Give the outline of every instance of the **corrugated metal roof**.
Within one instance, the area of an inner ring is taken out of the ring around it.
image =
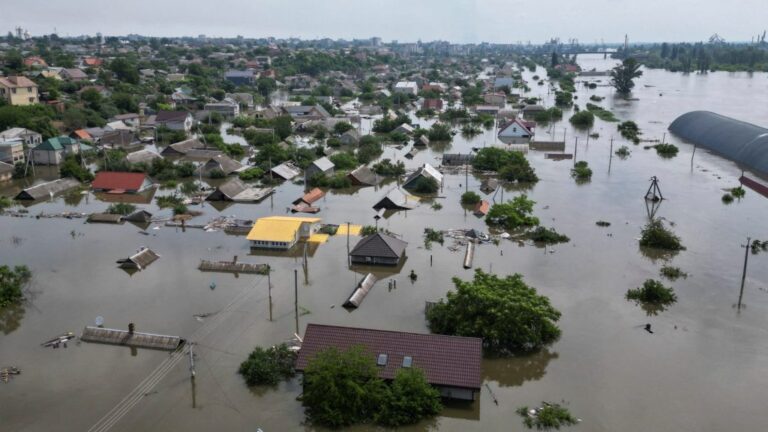
[[[29,200],[48,199],[49,197],[80,185],[80,182],[72,178],[65,178],[39,184],[23,190],[14,198],[18,200]]]
[[[301,173],[300,169],[294,165],[288,162],[286,162],[271,169],[271,173],[280,177],[286,180],[290,180],[297,176]]]
[[[355,346],[362,346],[366,354],[375,359],[381,354],[386,354],[388,358],[387,365],[379,367],[379,376],[384,379],[393,379],[403,363],[403,358],[407,356],[412,358],[412,367],[422,369],[429,384],[474,389],[479,389],[482,383],[481,369],[482,351],[482,340],[478,338],[414,333],[313,324],[308,324],[296,364],[296,370],[304,371],[308,363],[319,351],[329,348],[345,350]]]
[[[303,223],[317,223],[321,221],[321,218],[298,217],[276,216],[257,219],[253,227],[247,236],[248,240],[272,241],[279,242],[291,242],[295,239],[295,235]]]
[[[682,115],[673,121],[669,128],[672,133],[685,140],[717,153],[726,158],[764,174],[768,172],[768,129],[752,124],[707,111],[694,111]]]
[[[322,172],[325,172],[329,170],[334,168],[336,166],[326,157],[322,157],[322,158],[315,160],[312,164]]]

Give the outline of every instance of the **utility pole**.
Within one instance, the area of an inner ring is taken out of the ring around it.
[[[737,310],[741,311],[740,310],[742,306],[742,301],[745,282],[747,267],[751,240],[748,236],[746,245],[744,246],[745,250],[745,254],[743,270],[741,281],[740,293],[738,301]]]
[[[267,264],[268,289],[269,303],[269,319],[271,323],[273,320],[273,309],[272,305],[271,286],[272,288],[271,279],[271,266]]]
[[[576,137],[575,140],[575,147],[573,161],[574,161],[573,164],[575,166],[577,160],[578,144],[578,137]]]
[[[297,269],[294,269],[295,292],[295,318],[296,332],[298,335],[299,331],[299,325],[298,304],[298,273]]]

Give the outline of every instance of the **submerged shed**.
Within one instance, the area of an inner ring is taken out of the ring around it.
[[[92,213],[87,217],[87,222],[92,223],[105,223],[118,224],[123,223],[123,215],[118,214],[102,213]]]
[[[232,178],[220,185],[210,194],[206,198],[207,201],[224,201],[247,202],[259,202],[271,194],[275,190],[272,188],[258,188],[250,186],[238,178]]]
[[[39,184],[23,190],[14,198],[17,200],[34,200],[47,199],[80,185],[80,184],[76,179],[70,178],[65,178]]]
[[[119,260],[117,262],[120,268],[127,269],[133,269],[142,270],[159,258],[157,254],[148,248],[141,248],[138,252],[128,258]]]
[[[125,330],[86,326],[81,336],[81,340],[88,342],[130,346],[135,347],[173,351],[183,345],[185,341],[182,337],[138,332]]]
[[[381,178],[376,174],[368,167],[363,165],[350,172],[347,176],[354,185],[365,186],[373,186],[377,185],[381,182]]]
[[[285,162],[275,167],[270,170],[270,175],[274,178],[279,178],[285,180],[290,180],[300,175],[301,169],[289,162]]]
[[[413,173],[407,177],[403,184],[403,188],[410,188],[416,180],[423,177],[435,180],[439,186],[443,180],[443,174],[429,164],[425,163],[425,164]]]
[[[359,307],[362,302],[367,295],[370,290],[377,281],[377,279],[372,273],[368,273],[365,277],[357,286],[353,292],[347,300],[343,305],[343,307],[348,308],[355,308]]]
[[[151,222],[152,218],[152,214],[144,210],[138,210],[123,218],[123,220],[133,222],[146,223]]]
[[[682,115],[673,121],[669,127],[670,131],[677,136],[693,144],[712,151],[730,160],[764,174],[768,174],[768,129],[749,123],[707,111],[693,111]]]

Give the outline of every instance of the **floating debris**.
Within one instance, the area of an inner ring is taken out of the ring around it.
[[[68,332],[63,334],[62,334],[51,339],[41,344],[41,346],[46,347],[51,347],[55,349],[59,347],[59,345],[67,346],[67,342],[71,340],[77,338],[73,332]]]

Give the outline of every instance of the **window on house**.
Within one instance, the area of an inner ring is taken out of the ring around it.
[[[380,366],[386,366],[388,357],[388,355],[384,353],[382,353],[378,355],[377,361],[377,365]]]
[[[404,356],[403,360],[402,367],[406,368],[410,368],[412,366],[412,362],[413,360],[411,356]]]
[[[16,90],[17,89],[13,88],[11,90],[13,94],[16,94]]]

